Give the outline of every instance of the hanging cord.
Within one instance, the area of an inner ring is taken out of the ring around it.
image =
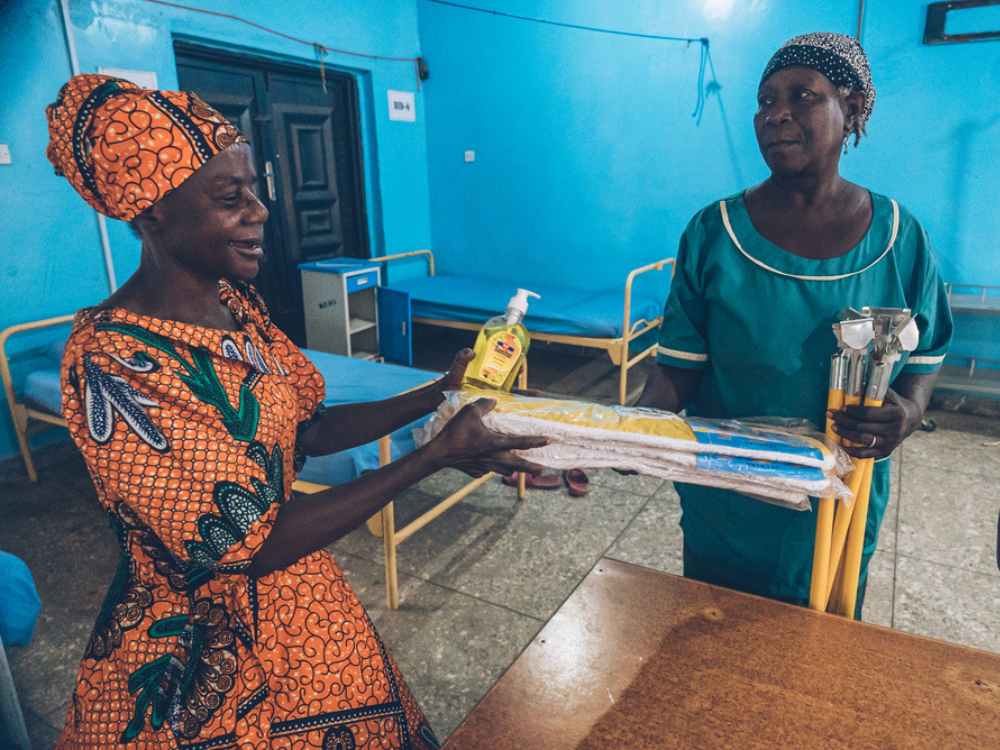
[[[692,115],[696,120],[696,125],[700,125],[708,95],[713,94],[717,95],[722,88],[717,79],[710,52],[709,38],[701,38],[701,54],[698,81],[699,96],[695,111]],[[705,80],[706,71],[711,73],[711,79],[706,85]]]
[[[310,42],[275,30],[237,16],[183,5],[162,0],[144,0],[151,3],[234,20],[286,39],[313,47],[320,66],[321,75],[325,92],[325,71],[322,58],[329,52],[385,61],[413,62],[415,66],[418,93],[420,90],[420,81],[425,80],[429,77],[425,63],[421,57],[393,57],[354,52],[325,46],[315,42]]]
[[[701,118],[704,111],[705,101],[705,86],[704,82],[708,56],[709,43],[707,38],[703,38],[701,42],[699,70],[697,87],[698,89],[698,97],[695,110],[691,117],[696,118],[696,125],[700,125]]]
[[[323,59],[327,52],[326,48],[316,42],[314,45],[316,58],[319,65],[322,87],[324,94],[328,93],[327,92],[325,70],[324,60]]]
[[[444,0],[426,0],[424,1],[451,7],[480,12],[509,18],[546,24],[561,27],[625,36],[671,41],[688,42],[700,42],[707,43],[707,39],[701,38],[689,38],[644,34],[557,22],[538,18],[517,15],[504,12],[478,8]]]
[[[445,0],[426,0],[424,1],[445,6],[484,13],[502,17],[545,24],[560,27],[623,36],[668,41],[686,42],[688,46],[695,41],[701,44],[700,64],[698,79],[698,97],[695,111],[692,115],[699,125],[704,110],[705,100],[705,93],[704,82],[706,66],[711,64],[709,52],[709,41],[708,37],[696,38],[691,38],[646,34],[608,29],[551,21],[544,19],[517,15],[500,11],[491,10],[469,6]],[[713,70],[713,83],[717,84],[714,80]]]

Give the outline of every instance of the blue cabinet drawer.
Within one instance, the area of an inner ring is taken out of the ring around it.
[[[365,273],[355,275],[347,276],[345,280],[346,284],[346,288],[348,293],[369,287],[376,286],[378,282],[378,274],[377,270],[372,270]]]

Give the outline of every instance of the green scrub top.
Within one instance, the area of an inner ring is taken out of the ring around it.
[[[657,358],[663,365],[704,370],[698,393],[687,409],[688,415],[737,419],[767,416],[803,418],[820,427],[825,421],[830,361],[838,346],[832,327],[845,307],[911,308],[921,335],[917,350],[902,357],[892,372],[931,372],[940,367],[952,335],[952,321],[945,288],[927,234],[911,214],[886,197],[871,192],[874,219],[860,244],[838,259],[814,260],[794,256],[764,239],[751,224],[742,193],[706,207],[692,219],[681,238],[673,280],[662,323]],[[679,484],[685,544],[698,561],[722,577],[773,596],[808,598],[815,533],[815,513],[792,510],[717,488]],[[889,459],[875,464],[864,556],[865,564],[873,552],[889,492]]]

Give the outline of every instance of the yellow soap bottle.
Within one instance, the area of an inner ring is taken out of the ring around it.
[[[517,375],[530,343],[529,333],[521,322],[527,310],[529,297],[541,298],[538,294],[519,288],[517,294],[511,298],[504,314],[493,317],[485,323],[478,335],[474,349],[476,356],[467,368],[463,382],[482,388],[509,392]]]

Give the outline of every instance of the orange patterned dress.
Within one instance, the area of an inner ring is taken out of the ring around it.
[[[85,652],[71,708],[57,748],[327,748],[332,750],[439,747],[436,740],[365,611],[328,552],[319,551],[282,570],[252,580],[243,573],[268,533],[297,472],[296,436],[321,411],[325,388],[321,375],[295,345],[270,324],[260,300],[248,286],[222,283],[220,293],[242,327],[234,333],[143,317],[120,309],[79,312],[63,360],[64,413],[72,436],[83,453],[121,549],[121,562]]]

